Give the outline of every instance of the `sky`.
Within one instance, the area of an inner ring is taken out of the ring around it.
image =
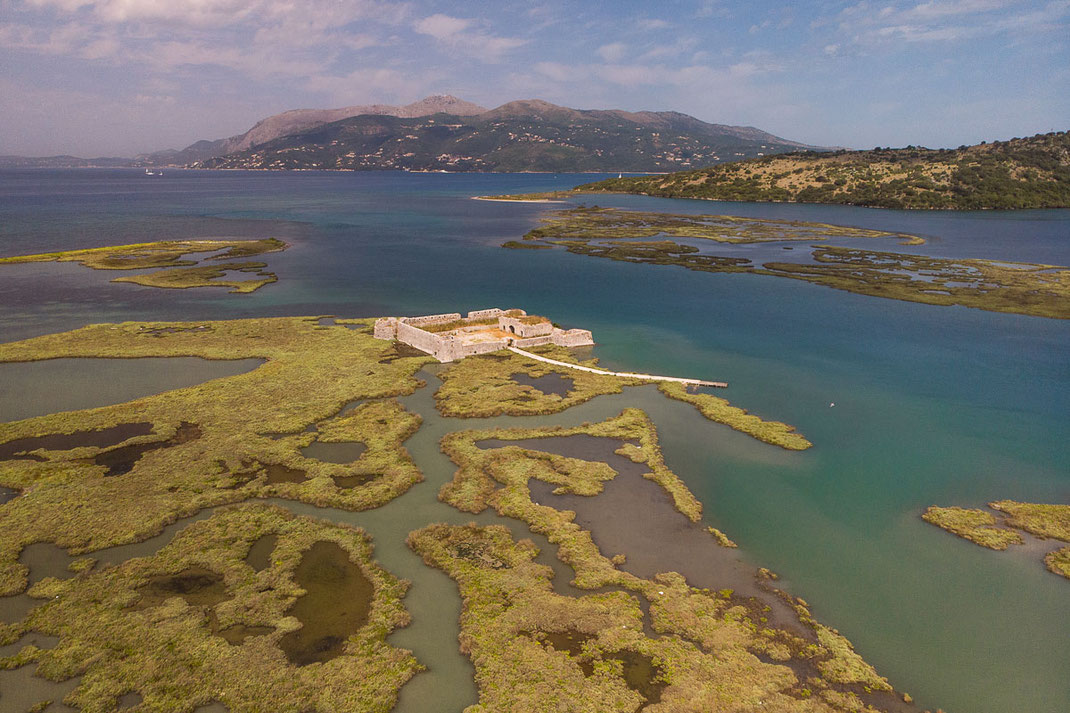
[[[470,2],[347,0],[0,0],[0,154],[36,155],[129,156],[242,133],[263,117],[293,108],[327,108],[370,103],[405,104],[432,94],[450,94],[491,108],[516,99],[537,98],[577,108],[680,111],[713,123],[754,126],[782,137],[811,144],[860,148],[913,145],[948,147],[1070,129],[1070,0],[817,0],[796,2],[543,0]]]

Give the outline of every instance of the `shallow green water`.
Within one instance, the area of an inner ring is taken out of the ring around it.
[[[57,359],[20,363],[0,363],[0,422],[12,421],[64,411],[72,411],[115,404],[250,371],[263,363],[258,358],[224,361],[203,359],[195,357],[169,357],[164,358],[108,359]]]

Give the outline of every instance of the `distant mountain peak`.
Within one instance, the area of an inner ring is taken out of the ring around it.
[[[539,99],[526,99],[524,100],[515,100],[502,105],[485,113],[488,118],[501,117],[532,116],[582,116],[580,111],[555,104]]]
[[[487,112],[486,108],[450,95],[432,95],[415,102],[402,106],[380,104],[351,106],[334,109],[294,109],[270,116],[258,122],[249,130],[243,134],[224,140],[221,153],[230,153],[249,149],[280,137],[306,130],[313,127],[361,115],[377,115],[412,118],[443,112],[461,116],[469,116]]]
[[[407,113],[403,116],[410,117],[415,117],[428,115],[436,113],[447,113],[460,116],[469,116],[487,112],[486,108],[458,98],[452,95],[431,95],[400,108]]]

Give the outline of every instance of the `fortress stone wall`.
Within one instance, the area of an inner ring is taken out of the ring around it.
[[[446,345],[440,335],[425,331],[403,321],[398,321],[395,338],[417,349],[431,354],[443,362],[441,355]]]
[[[473,311],[468,313],[468,319],[475,320],[496,317],[503,314],[506,311],[496,308]]]
[[[594,345],[592,334],[589,330],[577,329],[563,330],[557,329],[552,336],[554,344],[565,347],[576,347]]]
[[[543,318],[531,318],[522,309],[504,310],[493,308],[469,312],[463,319],[460,313],[454,313],[413,317],[388,317],[377,320],[374,327],[374,338],[389,340],[395,339],[427,353],[442,362],[454,361],[467,356],[492,352],[512,346],[526,348],[548,344],[570,347],[592,345],[594,342],[590,331],[579,329],[562,330]],[[442,332],[427,331],[427,326],[461,322],[456,328]],[[497,318],[497,324],[487,324],[486,320]]]
[[[526,338],[543,336],[551,334],[554,328],[550,322],[546,321],[530,324],[517,317],[507,316],[501,316],[499,319],[499,327],[505,332],[516,335],[522,338]]]
[[[375,322],[373,334],[376,339],[392,340],[397,337],[397,332],[398,318],[392,317],[379,319]]]

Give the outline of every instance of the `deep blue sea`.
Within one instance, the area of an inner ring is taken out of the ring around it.
[[[787,453],[722,428],[700,431],[658,423],[668,463],[704,502],[706,519],[739,543],[745,558],[780,573],[788,590],[808,601],[819,619],[843,632],[896,688],[910,692],[922,706],[954,713],[1065,713],[1070,707],[1070,582],[1045,571],[1039,551],[998,553],[985,550],[921,522],[919,515],[928,504],[978,506],[996,499],[1070,503],[1070,322],[886,300],[768,276],[698,273],[679,268],[620,263],[550,250],[503,250],[500,243],[523,236],[552,205],[473,201],[475,195],[567,188],[602,176],[534,174],[281,173],[170,171],[155,179],[133,170],[0,171],[0,256],[176,238],[280,237],[293,247],[265,258],[281,280],[247,296],[213,289],[163,290],[107,282],[114,275],[73,264],[0,265],[0,342],[103,321],[222,318],[303,314],[357,317],[517,307],[593,331],[604,366],[729,381],[726,398],[762,416],[792,423],[816,445],[805,453]],[[891,239],[866,242],[867,247],[950,257],[976,257],[1070,265],[1070,211],[935,213],[808,205],[722,203],[602,195],[586,202],[648,210],[796,219],[925,235],[927,245],[904,248]]]

